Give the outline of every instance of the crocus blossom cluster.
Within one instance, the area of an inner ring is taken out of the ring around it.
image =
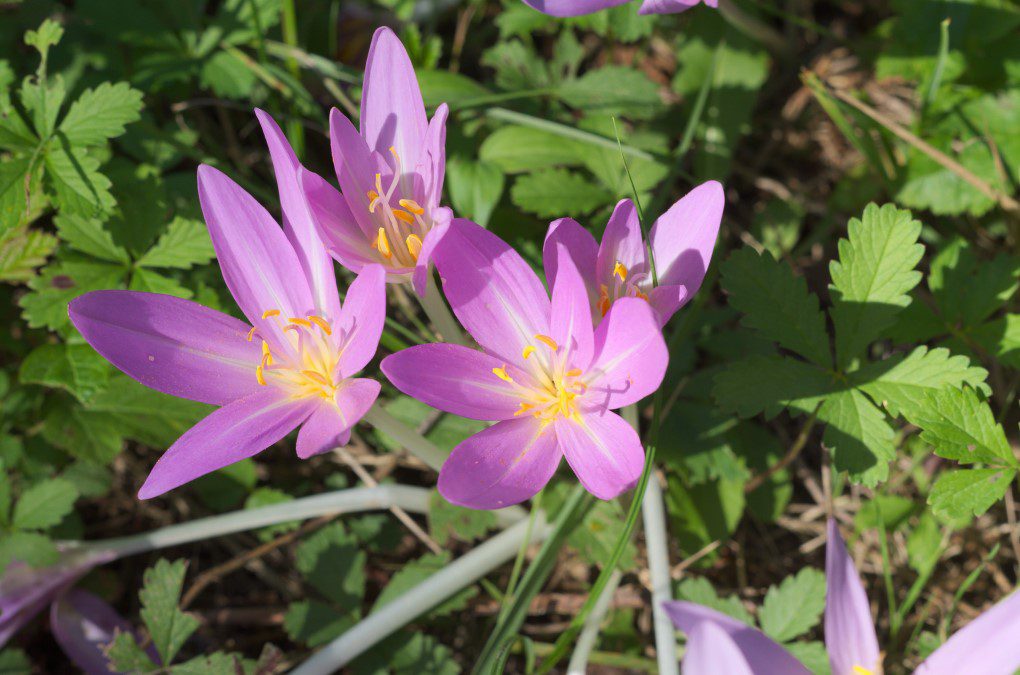
[[[782,646],[755,628],[710,608],[689,602],[668,602],[664,606],[677,628],[687,634],[687,650],[683,662],[683,675],[809,675],[810,671]],[[882,657],[865,589],[834,520],[829,519],[826,557],[827,590],[824,622],[826,647],[833,675],[880,675],[883,671]],[[1020,593],[1014,593],[955,634],[921,664],[915,672],[919,675],[956,675],[960,673],[980,673],[984,675],[1012,675],[1020,666],[1020,641],[1015,639],[1020,629]]]
[[[526,4],[537,10],[550,15],[560,17],[569,17],[589,14],[609,8],[624,4],[631,0],[523,0]],[[683,12],[699,4],[703,0],[643,0],[639,11],[641,15],[677,13]],[[713,8],[718,7],[718,0],[704,0],[704,4]]]

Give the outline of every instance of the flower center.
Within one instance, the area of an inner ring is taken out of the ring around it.
[[[382,264],[398,267],[415,267],[425,235],[431,230],[433,222],[426,209],[411,197],[397,193],[400,186],[402,171],[400,157],[393,146],[388,149],[394,159],[394,172],[388,188],[384,190],[380,173],[375,173],[375,189],[368,191],[369,211],[375,218],[378,228],[371,247],[379,253]],[[393,207],[395,199],[398,208]]]
[[[281,328],[284,335],[289,342],[293,353],[275,355],[268,341],[262,339],[262,359],[256,370],[256,377],[259,385],[266,386],[270,383],[288,390],[295,399],[315,395],[332,401],[339,385],[334,376],[339,354],[331,339],[332,329],[328,321],[317,315],[283,318],[279,309],[270,309],[263,312],[262,319],[274,319]],[[256,337],[257,328],[253,327],[246,338],[251,341]]]
[[[528,345],[522,351],[523,358],[534,365],[530,373],[539,385],[524,385],[515,381],[506,370],[506,365],[493,369],[493,375],[515,387],[521,399],[519,410],[515,413],[515,417],[530,414],[546,423],[551,423],[558,418],[579,419],[577,399],[588,390],[582,379],[583,374],[580,368],[566,369],[566,352],[550,337],[536,333],[534,338],[540,346]]]
[[[647,281],[647,274],[643,273],[632,274],[628,268],[619,261],[615,262],[610,284],[600,284],[599,291],[599,309],[602,317],[607,314],[614,301],[621,297],[637,297],[647,301],[649,300],[646,290],[650,285]]]

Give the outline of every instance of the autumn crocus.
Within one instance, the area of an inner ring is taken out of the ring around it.
[[[811,672],[780,645],[755,628],[707,607],[687,602],[668,602],[664,606],[677,628],[688,634],[687,651],[683,663],[684,675],[807,675]],[[826,647],[833,675],[880,675],[883,671],[882,659],[866,593],[834,520],[828,523],[829,540],[826,553],[827,588],[824,626]],[[956,633],[917,668],[915,675],[957,675],[961,673],[980,673],[984,675],[1012,675],[1020,666],[1020,641],[1015,640],[1020,628],[1020,593],[1014,593]]]
[[[652,226],[647,244],[643,237],[637,210],[629,199],[618,203],[606,226],[601,244],[574,219],[564,218],[551,223],[544,246],[545,267],[555,276],[557,247],[565,246],[584,279],[596,323],[601,320],[620,297],[635,297],[648,300],[663,326],[678,309],[691,300],[702,284],[716,243],[724,205],[723,188],[718,182],[710,181],[697,187],[673,205]],[[655,267],[654,276],[648,253],[650,248]]]
[[[304,171],[302,181],[320,233],[330,253],[343,265],[356,273],[376,262],[384,267],[391,282],[411,280],[420,295],[425,291],[432,251],[451,216],[450,209],[440,206],[445,170],[445,127],[448,111],[446,104],[440,105],[431,121],[427,118],[422,96],[412,64],[402,44],[389,28],[378,28],[373,38],[366,67],[360,114],[360,131],[335,108],[330,115],[331,146],[340,193],[317,175]]]
[[[134,634],[136,643],[147,644],[145,651],[154,664],[160,662],[159,655],[151,641],[143,641],[128,622],[112,607],[99,597],[82,589],[71,588],[52,603],[50,610],[50,626],[57,643],[68,658],[77,668],[88,675],[105,675],[116,673],[107,654],[110,646],[120,632]]]
[[[257,454],[300,426],[296,453],[303,459],[347,442],[352,427],[372,405],[381,387],[376,381],[354,377],[374,356],[383,326],[385,309],[385,273],[380,265],[367,265],[349,288],[342,308],[338,300],[332,264],[316,235],[297,183],[300,166],[278,128],[268,116],[261,115],[279,184],[284,213],[285,229],[252,197],[218,170],[203,165],[198,172],[199,198],[226,284],[248,323],[193,302],[166,295],[117,290],[89,292],[70,303],[70,318],[86,340],[115,366],[144,385],[172,395],[221,406],[178,439],[155,464],[138,497],[151,498],[222,467]]]
[[[434,407],[472,419],[497,420],[496,424],[457,445],[442,468],[437,486],[443,497],[456,504],[481,509],[501,508],[532,497],[550,480],[563,456],[586,489],[600,499],[611,499],[634,485],[643,468],[644,450],[635,429],[611,410],[635,403],[659,387],[668,361],[667,350],[650,307],[639,299],[624,299],[614,305],[596,331],[592,326],[587,294],[579,273],[561,247],[551,299],[532,268],[500,238],[471,222],[459,218],[452,223],[435,258],[446,297],[460,322],[483,350],[442,343],[412,347],[383,359],[382,370],[398,389]]]
[[[550,15],[560,17],[569,17],[589,14],[626,3],[631,0],[523,0],[526,4],[537,10]],[[678,13],[700,4],[701,0],[643,0],[638,14],[659,14]],[[718,7],[718,0],[704,0],[704,4],[713,8]]]

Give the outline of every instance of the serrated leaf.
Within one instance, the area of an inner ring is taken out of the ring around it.
[[[894,432],[886,420],[885,415],[859,391],[851,389],[835,393],[827,398],[818,412],[818,419],[827,425],[823,438],[824,443],[830,450],[835,468],[841,471],[847,471],[852,482],[873,486],[888,476],[888,464],[895,457]]]
[[[80,344],[45,344],[35,349],[26,356],[19,370],[18,381],[66,390],[84,403],[107,385],[110,373],[110,367],[104,358],[88,345]]]
[[[0,238],[0,281],[9,282],[27,282],[35,277],[37,268],[43,265],[48,257],[56,248],[59,242],[56,236],[34,229],[8,232],[7,236]]]
[[[981,515],[1002,498],[1016,475],[1016,471],[1011,469],[969,469],[943,472],[939,477],[928,496],[928,502],[934,514],[941,517],[956,519]]]
[[[657,85],[648,78],[643,71],[622,66],[610,65],[604,67],[588,71],[582,77],[565,81],[557,90],[559,97],[570,106],[583,109],[591,113],[603,115],[623,115],[638,119],[646,119],[654,116],[662,106]]]
[[[987,322],[971,333],[971,337],[987,351],[1003,364],[1013,368],[1020,369],[1020,314],[1008,314],[993,321]]]
[[[358,606],[365,592],[365,554],[360,549],[356,538],[346,532],[341,524],[337,523],[323,528],[303,541],[296,550],[295,563],[307,582],[327,598],[342,607]]]
[[[963,463],[985,462],[999,465],[1018,466],[1018,462],[1001,426],[997,423],[988,403],[980,399],[974,390],[967,388],[961,389],[949,388],[941,391],[927,392],[917,407],[904,410],[908,420],[922,429],[921,440],[930,445],[939,456]]]
[[[115,205],[115,201],[109,190],[111,186],[110,180],[99,171],[99,161],[79,148],[67,148],[51,143],[45,155],[46,174],[54,194],[54,202],[60,209],[68,212],[90,216],[109,211]]]
[[[406,592],[423,582],[436,573],[448,566],[451,560],[450,554],[444,551],[440,554],[428,554],[407,562],[393,575],[376,600],[373,606],[373,612],[388,604]],[[445,600],[430,611],[429,616],[442,616],[463,608],[471,597],[477,593],[477,589],[469,587]]]
[[[796,413],[811,413],[823,399],[840,388],[832,379],[830,375],[816,366],[788,357],[755,355],[729,365],[715,376],[712,394],[722,408],[726,411],[735,413],[741,417],[750,417],[763,412],[767,418],[774,417],[785,407]]]
[[[202,222],[177,216],[168,226],[166,231],[152,248],[137,261],[138,265],[144,267],[167,267],[185,269],[208,263],[215,255],[207,228]]]
[[[147,388],[125,375],[117,373],[110,378],[108,386],[87,402],[88,414],[111,420],[114,427],[126,436],[139,442],[156,447],[166,447],[201,419],[213,411],[213,406],[172,396]]]
[[[184,560],[170,562],[161,558],[154,566],[147,569],[143,575],[143,587],[138,594],[142,607],[140,614],[147,628],[164,665],[171,663],[185,642],[199,626],[199,621],[191,615],[180,611],[178,604],[182,589],[187,566]]]
[[[89,291],[122,287],[124,271],[122,267],[98,262],[67,262],[48,267],[28,284],[31,291],[20,298],[19,304],[23,310],[23,317],[32,328],[46,327],[55,332],[70,325],[67,309],[68,303],[77,296]]]
[[[65,479],[58,479],[45,480],[32,486],[23,492],[14,507],[12,522],[15,527],[22,530],[45,529],[57,524],[70,512],[79,495],[74,485]]]
[[[56,563],[59,558],[59,553],[54,543],[45,535],[35,532],[9,532],[0,537],[0,575],[12,560],[16,560],[34,568],[42,568]]]
[[[117,83],[103,82],[96,89],[86,89],[71,106],[60,125],[59,130],[72,145],[96,145],[123,134],[126,125],[139,119],[142,106],[142,93],[124,82]]]
[[[788,266],[776,261],[769,252],[759,256],[750,246],[736,251],[726,260],[721,269],[723,287],[729,294],[729,304],[744,313],[742,324],[759,331],[766,337],[824,367],[831,367],[832,359],[823,315],[817,297],[810,293],[803,278],[796,277]]]
[[[66,96],[66,87],[63,79],[59,74],[49,77],[45,85],[33,78],[25,78],[19,91],[22,104],[31,117],[36,134],[42,138],[48,138],[54,130],[60,110]]]
[[[0,234],[18,226],[22,221],[28,209],[27,200],[30,189],[31,177],[29,173],[31,166],[31,159],[27,158],[20,158],[6,159],[0,162]]]
[[[786,577],[778,586],[771,586],[767,592],[759,613],[759,619],[763,631],[777,641],[783,642],[802,635],[819,623],[823,611],[825,607],[826,581],[824,573],[814,568],[804,567],[797,574]]]
[[[966,356],[953,355],[945,348],[930,349],[920,345],[906,357],[898,355],[880,362],[869,364],[851,376],[852,380],[877,403],[885,408],[895,417],[905,410],[916,410],[925,404],[925,398],[928,393],[952,387],[958,388],[965,384],[982,388],[988,373],[985,369],[971,365]]]
[[[120,452],[124,440],[117,419],[110,415],[88,412],[79,405],[57,405],[47,414],[43,424],[42,435],[48,442],[64,450],[74,457],[97,464],[107,464]]]
[[[607,203],[613,198],[607,192],[579,174],[561,169],[547,169],[518,178],[511,191],[511,198],[514,204],[523,210],[544,217],[577,216],[586,214]]]
[[[828,652],[824,644],[816,641],[807,642],[799,641],[782,645],[814,675],[830,675],[831,671]]]
[[[583,163],[584,147],[581,143],[543,130],[514,125],[508,125],[498,129],[486,138],[479,149],[479,158],[498,167],[506,173],[521,173],[559,166],[577,166]]]
[[[441,546],[445,546],[452,539],[470,543],[498,525],[495,515],[490,511],[470,509],[454,505],[442,497],[436,490],[430,494],[428,515],[429,535]]]
[[[110,262],[129,263],[130,258],[126,250],[114,242],[111,234],[103,226],[102,222],[98,219],[69,214],[60,214],[54,220],[58,232],[62,240],[72,248],[96,258]]]
[[[128,290],[169,295],[186,299],[192,298],[194,294],[191,290],[183,286],[174,279],[150,269],[139,267],[134,269],[128,286]]]
[[[106,655],[115,672],[132,673],[144,673],[156,671],[157,667],[147,653],[138,644],[133,633],[118,631],[113,640],[106,648]]]
[[[917,242],[922,223],[912,219],[910,212],[901,210],[890,204],[880,207],[869,203],[861,219],[852,219],[848,226],[848,239],[839,240],[839,259],[830,263],[833,306],[830,312],[835,326],[837,364],[843,368],[857,357],[894,322],[896,315],[910,303],[909,293],[921,279],[921,274],[914,269],[925,249]]]
[[[965,330],[970,327],[974,327],[1008,302],[1017,290],[1020,271],[1020,261],[1016,256],[1002,254],[989,261],[979,260],[970,244],[958,237],[942,248],[931,264],[927,282],[945,323],[960,326]]]

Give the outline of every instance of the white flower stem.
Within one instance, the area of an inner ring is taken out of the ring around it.
[[[403,447],[411,454],[438,472],[447,458],[447,453],[445,453],[419,433],[402,422],[384,409],[378,401],[364,416],[362,420],[388,436]]]
[[[585,675],[590,654],[596,646],[602,623],[612,603],[613,597],[622,577],[622,572],[617,568],[611,575],[607,584],[586,620],[584,627],[578,639],[567,668],[567,675]]]
[[[323,675],[335,672],[364,652],[432,608],[513,558],[526,535],[528,524],[527,520],[519,522],[477,547],[372,614],[314,655],[293,671],[290,675]],[[531,535],[533,543],[544,540],[550,532],[550,527],[540,512]]]
[[[444,300],[441,292],[435,279],[435,275],[430,273],[426,292],[424,297],[418,298],[426,314],[430,319],[444,341],[472,347],[472,342],[468,339],[451,313]]]

